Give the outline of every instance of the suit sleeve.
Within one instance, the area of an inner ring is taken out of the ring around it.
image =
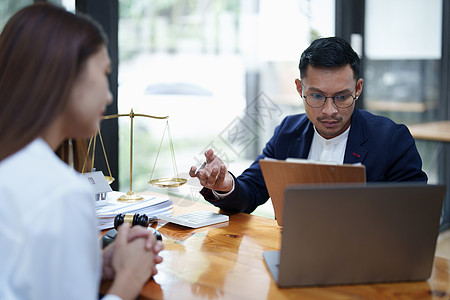
[[[386,181],[410,181],[427,182],[427,175],[422,170],[422,162],[416,147],[414,138],[411,135],[407,127],[403,125],[400,125],[393,134],[390,145],[389,154],[387,158],[387,168]]]
[[[236,177],[230,173],[235,178],[235,190],[228,196],[220,200],[216,200],[211,190],[204,187],[200,192],[207,201],[222,209],[230,211],[250,213],[254,211],[256,207],[264,203],[269,199],[269,195],[266,186],[259,163],[259,160],[265,158],[265,157],[276,158],[276,150],[279,146],[278,138],[283,129],[286,119],[284,119],[282,123],[276,128],[273,136],[266,145],[261,155],[252,163],[250,167],[243,172],[240,176]]]

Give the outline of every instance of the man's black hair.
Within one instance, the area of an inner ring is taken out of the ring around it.
[[[308,66],[323,68],[332,68],[341,67],[349,64],[352,69],[356,80],[360,78],[360,60],[357,54],[345,39],[338,37],[331,37],[327,38],[315,39],[308,48],[302,53],[299,64],[300,78],[302,79],[307,76],[306,71]]]

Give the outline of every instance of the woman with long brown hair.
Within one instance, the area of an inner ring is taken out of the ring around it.
[[[35,4],[20,10],[9,20],[0,36],[0,264],[0,299],[97,299],[100,277],[114,280],[107,297],[112,298],[132,299],[136,297],[143,285],[156,271],[155,265],[163,260],[158,254],[163,248],[148,231],[126,225],[119,228],[115,241],[100,253],[93,195],[89,185],[72,169],[58,158],[54,152],[65,139],[72,138],[86,138],[95,133],[106,107],[112,100],[107,78],[111,67],[102,30],[92,20],[68,12],[61,8],[47,4]]]

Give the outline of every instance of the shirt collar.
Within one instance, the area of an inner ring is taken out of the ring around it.
[[[321,143],[324,144],[326,143],[328,145],[337,144],[339,143],[347,140],[351,126],[347,127],[349,128],[339,135],[335,137],[330,139],[326,139],[319,134],[315,126],[313,126],[314,130],[314,138]]]

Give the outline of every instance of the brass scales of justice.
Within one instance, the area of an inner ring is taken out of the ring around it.
[[[131,121],[130,128],[130,184],[129,191],[125,194],[119,197],[117,201],[126,202],[135,202],[143,200],[144,198],[133,191],[132,186],[133,170],[132,172],[133,158],[133,123],[134,117],[144,117],[156,119],[163,119],[167,120],[155,160],[148,183],[153,186],[158,187],[165,188],[178,187],[187,182],[188,179],[176,177],[178,175],[173,144],[168,121],[169,116],[161,117],[134,113],[132,108],[129,114],[117,114],[104,116],[103,119],[104,120],[122,117],[129,117]],[[153,175],[164,138],[166,129],[168,132],[169,144],[171,155],[174,172],[174,176],[172,177],[153,179]],[[98,133],[108,170],[108,176],[104,175],[106,180],[110,185],[115,179],[111,173],[111,172],[99,126],[96,134],[92,136],[89,142],[86,158],[83,165],[81,173],[85,172],[84,171],[88,156],[92,145],[93,149],[92,151],[91,168],[95,168],[94,167],[96,140],[96,136]]]

